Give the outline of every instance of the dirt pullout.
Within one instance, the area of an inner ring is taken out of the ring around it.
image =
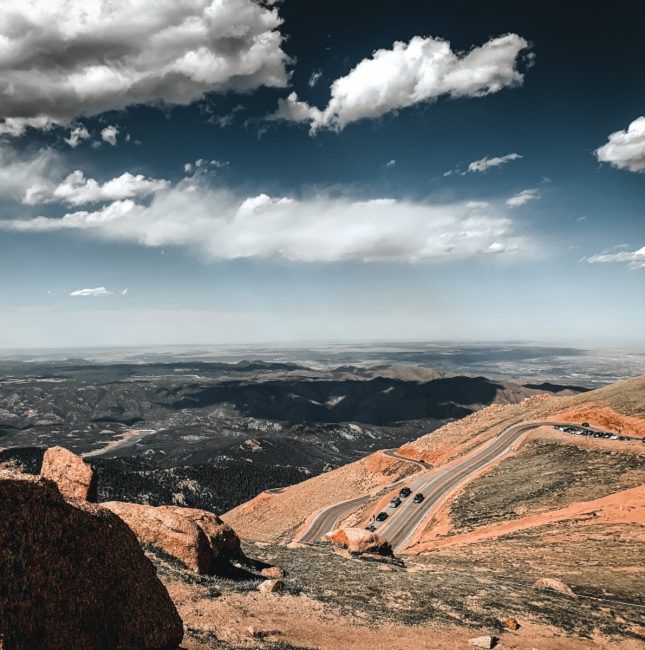
[[[561,419],[565,421],[597,423],[611,430],[611,423],[620,431],[631,432],[630,435],[642,435],[645,427],[645,376],[641,376],[575,396],[555,396],[547,394],[539,394],[528,398],[517,404],[494,404],[457,421],[444,426],[431,433],[401,447],[398,452],[404,456],[440,465],[463,455],[478,445],[489,440],[513,423],[522,422]]]
[[[617,433],[630,436],[645,437],[645,419],[638,417],[620,414],[610,407],[602,407],[586,404],[571,408],[555,414],[552,419],[555,421],[574,422],[587,422],[593,427],[604,429]]]
[[[358,461],[292,486],[279,493],[262,493],[253,499],[222,515],[222,519],[236,530],[243,539],[266,541],[280,539],[284,541],[298,529],[306,519],[321,509],[338,502],[365,494],[369,494],[419,471],[420,467],[412,463],[392,458],[378,452]]]

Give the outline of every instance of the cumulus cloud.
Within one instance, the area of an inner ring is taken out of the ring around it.
[[[368,262],[437,262],[501,252],[526,255],[531,248],[530,240],[516,233],[511,218],[480,205],[474,209],[465,204],[431,204],[389,199],[359,201],[318,196],[302,200],[286,197],[271,197],[265,194],[241,199],[227,192],[212,189],[188,179],[167,191],[156,194],[147,206],[128,199],[113,202],[94,211],[81,211],[69,213],[60,218],[41,217],[0,221],[0,229],[26,232],[77,231],[109,241],[133,242],[150,247],[183,246],[196,250],[211,260],[229,260],[241,258],[279,258],[296,262],[331,262],[349,260]]]
[[[645,268],[645,246],[637,250],[633,251],[622,250],[618,251],[607,251],[584,259],[589,263],[625,263],[633,270]]]
[[[284,87],[289,79],[285,67],[289,59],[282,49],[281,22],[277,9],[248,0],[32,0],[28,2],[0,2],[0,108],[0,134],[19,135],[28,127],[45,128],[53,123],[68,124],[77,116],[98,114],[106,111],[143,103],[189,104],[213,91],[245,91],[263,86]]]
[[[540,195],[538,190],[534,188],[524,190],[506,200],[506,204],[511,207],[518,207],[524,205],[530,201],[539,199]]]
[[[269,119],[310,123],[311,133],[323,127],[341,130],[348,124],[366,118],[377,118],[389,112],[423,102],[433,101],[441,96],[458,97],[478,97],[497,92],[506,87],[522,84],[524,78],[517,66],[519,54],[528,47],[527,41],[516,34],[508,34],[490,40],[466,53],[454,52],[449,42],[439,38],[415,36],[408,43],[394,42],[392,49],[376,50],[371,58],[364,59],[345,76],[334,81],[331,87],[331,98],[326,108],[321,110],[299,100],[295,92],[280,101],[276,111]]]
[[[91,178],[86,178],[82,171],[76,170],[69,174],[61,183],[54,187],[48,187],[41,185],[37,185],[28,189],[24,198],[24,203],[33,204],[58,202],[76,206],[90,203],[144,197],[169,187],[169,182],[161,179],[148,178],[140,174],[136,175],[127,172],[102,184]]]
[[[621,130],[610,134],[607,143],[596,150],[595,155],[600,162],[606,162],[620,169],[626,169],[633,172],[645,172],[645,115],[633,120],[626,130]]]
[[[71,292],[69,295],[75,297],[103,297],[113,295],[114,292],[108,290],[104,287],[100,287],[79,289]]]
[[[115,125],[110,125],[101,130],[101,139],[106,142],[112,146],[115,146],[117,142],[117,138],[119,130]]]
[[[469,172],[484,172],[491,168],[499,167],[512,161],[517,160],[522,158],[522,156],[516,153],[512,153],[502,156],[489,158],[487,157],[469,163],[467,170]]]
[[[85,126],[81,124],[79,124],[71,130],[68,138],[65,138],[65,142],[72,148],[76,148],[81,142],[90,138],[91,137],[89,132]]]

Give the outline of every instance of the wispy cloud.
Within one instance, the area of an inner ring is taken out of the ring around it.
[[[516,232],[515,224],[503,210],[480,203],[429,204],[391,199],[357,200],[331,198],[321,195],[305,199],[260,195],[241,199],[228,192],[214,190],[192,177],[165,191],[155,194],[147,206],[129,200],[115,201],[95,211],[70,212],[61,218],[41,217],[0,221],[0,229],[26,232],[79,231],[105,240],[133,242],[145,246],[163,247],[173,245],[191,248],[213,260],[226,260],[242,258],[280,258],[297,262],[331,262],[348,260],[403,263],[438,262],[502,252],[510,256],[530,254],[533,244],[529,237]]]
[[[311,88],[315,87],[318,82],[322,76],[322,71],[320,70],[314,70],[311,74],[308,80],[308,84]]]
[[[75,297],[104,297],[109,296],[114,294],[114,292],[108,291],[105,287],[101,287],[80,289],[72,291],[69,295]]]
[[[487,157],[469,163],[467,170],[469,172],[484,172],[491,168],[499,167],[515,160],[521,159],[523,157],[516,153],[510,153],[503,156],[487,158]]]
[[[540,194],[538,190],[534,188],[526,189],[513,196],[506,200],[507,205],[514,208],[522,206],[531,201],[536,200],[540,198]]]
[[[645,268],[645,246],[635,251],[619,250],[613,249],[613,251],[608,251],[585,258],[581,260],[590,263],[624,263],[633,270]],[[616,248],[623,248],[622,245]]]

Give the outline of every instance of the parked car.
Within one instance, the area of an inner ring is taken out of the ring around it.
[[[373,532],[376,530],[376,526],[372,523],[369,524],[369,525],[365,527],[365,530],[372,532]]]
[[[411,493],[411,488],[407,487],[405,487],[400,490],[399,495],[400,498],[404,498],[408,497]]]
[[[375,520],[380,522],[383,521],[388,518],[388,513],[384,511],[381,511],[375,518]]]
[[[587,422],[584,422],[580,425],[587,428],[591,425]]]
[[[414,504],[415,503],[419,503],[423,501],[425,497],[424,496],[422,493],[416,493],[413,499]]]

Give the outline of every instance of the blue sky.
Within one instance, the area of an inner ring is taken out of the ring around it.
[[[645,330],[645,104],[641,34],[644,12],[633,2],[602,3],[546,2],[537,9],[501,2],[485,9],[480,2],[432,3],[378,1],[345,3],[254,3],[249,0],[117,3],[39,0],[27,9],[19,2],[2,3],[0,15],[7,45],[0,61],[0,255],[0,327],[2,347],[32,347],[378,339],[526,339],[594,344],[642,344]]]

